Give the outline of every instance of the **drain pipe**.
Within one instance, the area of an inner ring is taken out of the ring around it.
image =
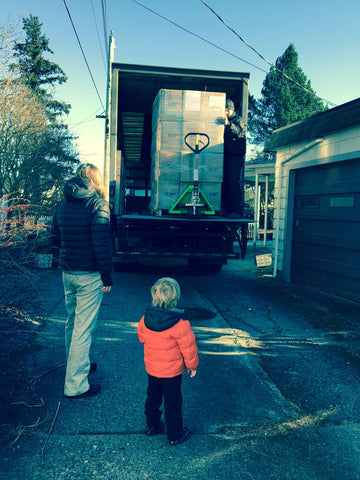
[[[254,235],[253,242],[253,248],[255,251],[258,232],[259,212],[259,175],[257,172],[255,175],[255,196],[254,201],[255,199],[254,212],[254,230],[253,237]]]
[[[263,244],[265,248],[267,244],[267,240],[268,220],[268,206],[269,186],[269,174],[265,174],[265,194],[264,223],[264,235]]]
[[[278,197],[277,207],[276,224],[275,251],[274,254],[274,258],[273,273],[270,275],[262,275],[265,277],[276,278],[277,276],[278,255],[279,245],[280,218],[280,202]],[[320,137],[306,145],[303,148],[291,155],[286,159],[279,163],[279,171],[278,176],[279,180],[279,184],[281,187],[282,166],[305,152],[309,150],[313,147],[323,142],[324,138]]]

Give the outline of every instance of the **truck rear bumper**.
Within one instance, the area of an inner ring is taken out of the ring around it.
[[[208,224],[227,224],[232,226],[236,225],[240,226],[254,221],[247,218],[234,218],[236,219],[215,216],[211,216],[189,217],[177,215],[165,215],[161,216],[147,215],[122,215],[117,218],[117,224],[136,223],[143,223],[160,224],[164,223],[177,224],[197,224],[201,225]]]
[[[226,264],[228,259],[236,259],[240,257],[239,253],[234,252],[233,247],[234,241],[239,240],[242,259],[245,255],[247,239],[247,227],[250,220],[243,218],[236,219],[201,217],[196,219],[177,216],[163,216],[157,217],[145,215],[124,215],[117,217],[117,230],[116,234],[117,242],[114,255],[114,262],[135,261],[142,258],[176,258],[197,259],[203,262]]]
[[[135,261],[146,258],[180,258],[189,259],[189,258],[202,260],[206,261],[210,261],[213,263],[221,263],[225,264],[228,259],[240,259],[240,254],[235,252],[229,253],[216,253],[208,254],[210,253],[182,252],[170,252],[162,251],[164,252],[154,251],[117,251],[113,253],[113,260],[115,263],[123,261]]]

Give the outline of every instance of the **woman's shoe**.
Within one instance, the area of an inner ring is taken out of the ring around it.
[[[86,391],[86,392],[76,395],[73,396],[65,395],[66,398],[75,399],[85,398],[92,397],[98,394],[101,390],[101,386],[98,384],[91,384],[89,390]]]
[[[171,441],[169,440],[170,445],[172,445],[174,446],[179,444],[183,442],[189,437],[190,433],[190,431],[186,428],[184,428],[183,431],[183,436],[178,439]]]
[[[97,363],[95,362],[91,363],[90,364],[89,374],[90,374],[94,373],[97,369]]]

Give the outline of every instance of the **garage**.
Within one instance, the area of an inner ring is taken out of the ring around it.
[[[295,172],[295,186],[291,262],[291,280],[313,286],[329,293],[354,301],[360,302],[360,157],[351,160],[298,169]]]

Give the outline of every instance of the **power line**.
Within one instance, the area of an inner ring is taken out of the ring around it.
[[[307,92],[313,95],[323,101],[333,106],[338,106],[332,102],[320,97],[315,93],[307,88],[300,84],[295,80],[290,77],[285,73],[268,60],[260,53],[240,36],[237,32],[222,19],[204,0],[200,1],[232,32],[248,47],[255,52],[258,56],[272,67],[274,68],[281,74],[286,78]]]
[[[109,52],[108,51],[108,40],[107,42],[108,36],[108,32],[106,16],[106,0],[101,0],[102,7],[102,11],[103,25],[104,35],[105,51],[108,57]]]
[[[95,12],[93,4],[93,0],[91,0],[91,5],[94,19],[97,35],[98,40],[101,53],[105,70],[106,73],[106,65],[105,58],[104,54],[103,49],[101,46],[100,36],[98,26],[97,24]]]
[[[147,10],[156,15],[175,26],[188,33],[218,49],[247,64],[265,73],[269,73],[267,71],[249,62],[234,54],[223,48],[193,32],[189,30],[157,12],[142,4],[136,0],[131,0],[135,3]]]
[[[79,122],[74,123],[70,123],[69,126],[75,126],[83,124],[88,122],[89,121],[96,120],[95,114],[96,116],[98,113],[102,108],[103,107],[99,107],[96,111],[87,117],[83,120]]]
[[[93,84],[103,109],[105,110],[103,103],[96,85],[90,68],[83,49],[80,40],[73,22],[72,18],[65,0],[63,0],[66,9],[71,23],[78,42],[84,59],[90,75]]]

